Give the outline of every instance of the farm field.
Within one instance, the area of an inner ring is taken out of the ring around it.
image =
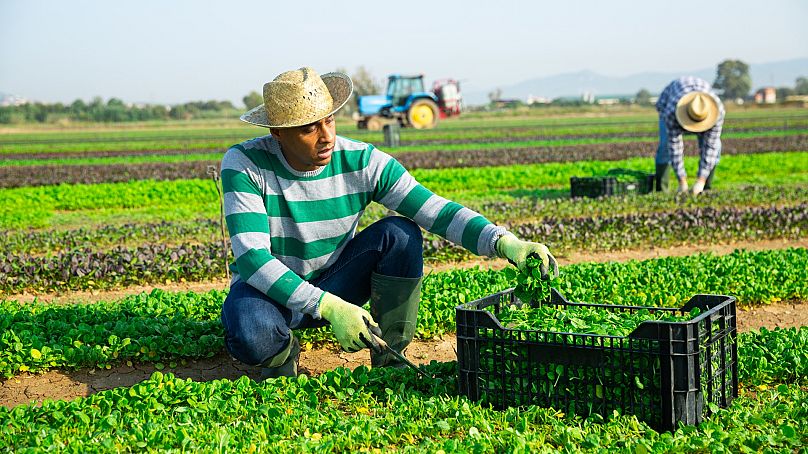
[[[257,382],[258,372],[231,359],[224,350],[220,311],[227,289],[226,264],[233,260],[222,233],[218,191],[208,172],[231,144],[266,133],[263,129],[225,121],[58,128],[0,128],[0,386],[0,445],[12,450],[66,447],[70,450],[248,451],[281,452],[313,450],[375,452],[607,451],[798,452],[808,441],[808,110],[781,108],[728,112],[722,139],[724,147],[712,189],[697,197],[669,192],[601,198],[569,198],[570,178],[603,174],[613,167],[653,172],[657,122],[653,111],[614,115],[507,116],[477,114],[446,122],[433,130],[401,130],[401,147],[384,148],[382,133],[356,130],[347,120],[338,120],[338,134],[371,142],[400,160],[426,188],[477,211],[525,239],[544,242],[560,261],[560,276],[551,285],[571,301],[679,309],[695,294],[724,294],[737,298],[738,397],[726,408],[706,406],[703,423],[662,433],[632,414],[585,415],[567,408],[516,407],[499,410],[464,396],[457,383],[455,307],[517,285],[506,261],[477,257],[428,232],[424,237],[426,273],[416,338],[407,355],[432,375],[420,378],[409,370],[369,369],[368,352],[342,353],[329,328],[300,332],[302,376]],[[698,165],[695,140],[687,139],[685,165],[692,176]],[[358,228],[390,214],[379,205],[370,206]]]

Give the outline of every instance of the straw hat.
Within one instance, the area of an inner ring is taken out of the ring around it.
[[[263,87],[263,98],[264,104],[252,109],[241,116],[241,120],[254,125],[271,128],[289,128],[301,126],[318,121],[334,113],[342,107],[351,96],[353,87],[351,79],[345,74],[335,72],[319,75],[311,68],[305,67],[299,69],[285,72],[276,77],[273,81],[265,83]]]
[[[677,104],[675,112],[676,118],[680,125],[686,130],[692,132],[703,132],[713,127],[718,120],[719,112],[718,101],[710,93],[699,91],[693,91],[682,96]]]

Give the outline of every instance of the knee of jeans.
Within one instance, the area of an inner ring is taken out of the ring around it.
[[[656,152],[655,157],[655,164],[666,164],[670,162],[670,155],[666,144],[660,144]]]
[[[274,356],[286,347],[290,339],[290,333],[288,328],[284,329],[281,327],[275,326],[262,329],[240,330],[237,332],[227,333],[228,349],[235,358],[244,363],[250,365],[259,365],[265,362]]]
[[[410,246],[411,244],[418,247],[418,249],[422,249],[423,236],[420,228],[415,222],[408,218],[398,216],[389,218],[393,227],[389,231],[394,236],[398,243]]]

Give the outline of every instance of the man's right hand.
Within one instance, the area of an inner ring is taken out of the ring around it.
[[[693,195],[698,195],[704,191],[704,188],[706,184],[706,178],[700,177],[699,176],[697,180],[694,184],[692,189]]]
[[[371,330],[375,331],[377,336],[381,337],[381,331],[369,312],[362,308],[350,303],[326,291],[320,301],[319,309],[321,316],[330,322],[334,333],[338,341],[344,350],[350,352],[358,351],[366,347],[379,348],[377,342],[371,334]]]
[[[679,187],[678,191],[681,193],[689,191],[688,190],[688,186],[687,179],[685,178],[680,178],[679,181]]]

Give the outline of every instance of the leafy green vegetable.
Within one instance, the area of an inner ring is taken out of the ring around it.
[[[155,362],[214,355],[223,349],[223,333],[219,318],[226,292],[216,291],[200,294],[191,292],[173,293],[157,290],[106,303],[69,305],[55,305],[40,303],[21,303],[11,300],[0,301],[0,376],[12,376],[21,370],[40,371],[55,368],[101,367],[128,359]],[[696,293],[731,294],[743,305],[757,305],[782,300],[804,299],[808,294],[808,283],[804,278],[804,265],[808,260],[808,250],[803,248],[761,251],[738,251],[722,256],[706,254],[621,263],[581,264],[561,267],[561,276],[551,284],[571,301],[592,301],[631,306],[680,307]],[[510,288],[514,278],[514,269],[499,271],[476,268],[433,273],[425,277],[416,337],[428,339],[455,332],[455,306]],[[300,336],[304,344],[315,345],[334,341],[329,328],[301,331]],[[35,360],[28,352],[33,348],[39,350],[43,357]],[[131,343],[125,346],[121,344],[128,337]],[[111,336],[119,342],[113,346]]]
[[[672,433],[659,433],[632,416],[616,414],[583,418],[548,408],[531,407],[496,410],[456,395],[453,363],[434,363],[426,367],[436,378],[424,379],[407,370],[357,368],[352,371],[340,368],[316,377],[302,376],[295,380],[279,379],[257,384],[244,377],[234,381],[220,380],[199,383],[156,372],[149,380],[128,388],[118,388],[69,401],[47,401],[39,405],[0,408],[0,444],[11,451],[42,450],[60,447],[73,451],[127,451],[131,450],[269,452],[334,451],[349,452],[398,450],[404,452],[576,452],[583,451],[637,453],[641,446],[649,452],[722,452],[799,451],[808,441],[808,392],[801,386],[784,383],[769,389],[746,393],[725,410],[721,410],[698,426],[686,426]]]

